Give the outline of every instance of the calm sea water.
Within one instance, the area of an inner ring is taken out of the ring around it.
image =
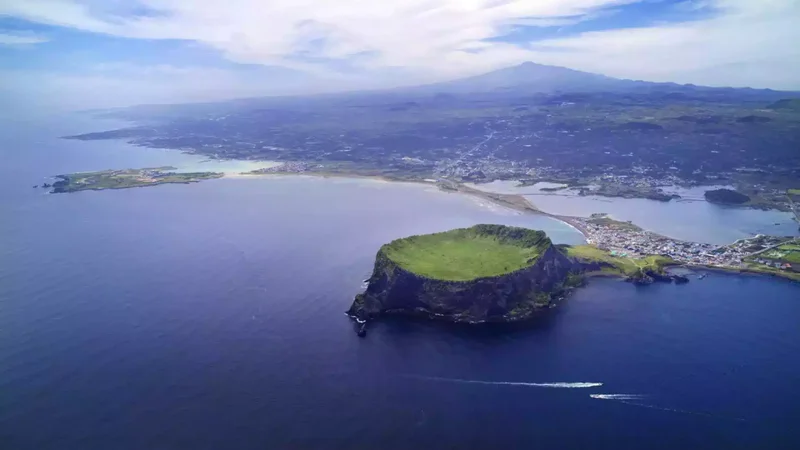
[[[516,181],[499,181],[492,183],[474,186],[486,190],[511,193],[521,193],[542,210],[554,214],[588,216],[593,213],[606,213],[619,220],[629,220],[646,229],[678,239],[722,245],[731,243],[735,240],[761,234],[788,236],[800,236],[798,224],[790,212],[766,211],[712,204],[704,201],[674,200],[668,203],[644,199],[628,199],[593,196],[579,196],[569,191],[546,193],[538,191],[537,186],[525,187],[516,187]],[[690,199],[703,199],[706,187],[687,189],[674,188],[669,190]]]
[[[71,170],[148,165],[161,154],[168,164],[174,153],[148,152],[119,144],[76,145],[43,137],[37,144],[19,128],[3,136],[15,145],[4,150],[0,260],[0,449],[493,448],[793,448],[798,447],[800,352],[800,285],[768,278],[714,273],[683,286],[661,285],[639,288],[615,280],[595,280],[541,320],[524,326],[475,328],[393,319],[374,324],[365,339],[358,338],[344,312],[368,275],[378,246],[394,237],[486,222],[498,222],[544,229],[559,242],[580,242],[581,236],[559,222],[491,208],[472,199],[412,185],[307,178],[223,179],[198,184],[51,196],[30,188],[42,175]]]

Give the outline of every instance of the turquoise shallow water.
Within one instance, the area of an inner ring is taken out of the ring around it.
[[[25,146],[24,136],[16,132],[18,155],[2,178],[3,219],[0,228],[0,447],[13,449],[270,448],[530,448],[795,448],[800,442],[793,421],[800,413],[796,382],[800,377],[799,284],[762,277],[718,274],[681,286],[660,284],[640,289],[616,280],[595,280],[541,320],[520,326],[476,328],[391,319],[371,326],[367,338],[359,340],[344,312],[370,272],[377,247],[394,237],[486,222],[506,223],[544,229],[558,242],[581,242],[580,234],[557,221],[490,208],[471,198],[411,185],[307,178],[223,179],[198,184],[49,196],[31,188],[30,178],[79,166],[139,165],[149,154],[126,146],[95,147]]]

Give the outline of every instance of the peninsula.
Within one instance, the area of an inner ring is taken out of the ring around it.
[[[650,283],[654,281],[673,281],[663,268],[676,262],[664,257],[650,257],[639,260],[618,257],[592,246],[555,246],[543,231],[500,225],[477,225],[473,227],[399,239],[380,247],[366,291],[355,298],[347,314],[362,322],[387,314],[413,315],[464,323],[513,322],[531,318],[583,283],[585,276],[602,275],[620,276],[637,283]]]
[[[66,193],[90,190],[121,189],[179,183],[179,184],[194,183],[205,180],[223,177],[223,173],[211,172],[203,172],[181,173],[173,172],[177,168],[170,166],[138,169],[108,170],[93,172],[85,172],[57,175],[58,180],[51,185],[46,183],[41,186],[47,188],[53,187],[51,193]]]

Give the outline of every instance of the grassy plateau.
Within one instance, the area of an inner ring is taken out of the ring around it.
[[[503,275],[535,264],[541,253],[551,245],[550,241],[543,232],[519,228],[496,225],[479,225],[469,228],[457,229],[441,233],[422,235],[396,240],[384,246],[382,250],[386,256],[404,269],[421,276],[432,279],[452,281],[466,281],[482,278]]]

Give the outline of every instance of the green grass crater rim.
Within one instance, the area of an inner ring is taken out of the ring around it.
[[[498,225],[477,225],[470,228],[455,229],[439,233],[413,236],[396,240],[383,246],[381,250],[385,256],[405,270],[426,278],[449,281],[466,281],[508,274],[535,264],[541,254],[553,244],[544,232],[523,228]]]

